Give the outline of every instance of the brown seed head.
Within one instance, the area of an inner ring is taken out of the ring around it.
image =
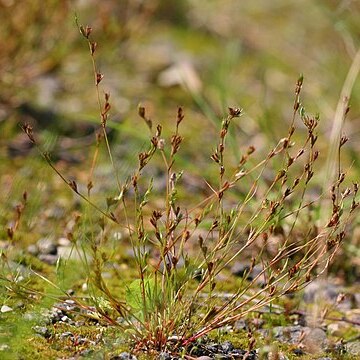
[[[234,118],[235,117],[240,117],[242,114],[243,109],[235,107],[235,108],[230,107],[228,108],[230,117]]]

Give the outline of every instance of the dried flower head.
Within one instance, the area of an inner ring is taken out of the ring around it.
[[[235,107],[235,108],[230,107],[228,108],[230,117],[234,118],[235,117],[240,117],[242,115],[243,109]]]

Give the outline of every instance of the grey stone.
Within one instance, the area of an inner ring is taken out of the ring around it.
[[[129,353],[125,352],[122,353],[118,355],[113,356],[110,360],[137,360],[137,358],[133,355]]]
[[[234,324],[233,329],[236,330],[245,330],[247,329],[247,325],[244,319],[239,319],[241,320],[237,320]]]
[[[10,346],[6,344],[0,344],[0,351],[6,351],[10,350]]]
[[[88,339],[84,337],[77,337],[76,340],[77,345],[81,345],[86,344],[90,342],[89,339]]]
[[[355,293],[354,296],[354,307],[358,309],[360,309],[360,293]]]
[[[8,259],[7,264],[12,271],[17,273],[21,275],[22,277],[26,277],[29,276],[30,272],[30,270],[26,267],[23,265],[13,261],[9,260]],[[19,282],[19,277],[17,277],[17,282]]]
[[[259,264],[255,265],[250,271],[250,264],[247,262],[236,261],[233,265],[231,269],[231,273],[236,276],[241,277],[246,277],[247,281],[252,281],[263,271],[263,267]],[[260,276],[260,277],[256,279],[256,283],[261,286],[265,283],[264,276]]]
[[[17,302],[14,307],[16,308],[14,309],[23,309],[25,308],[25,304],[24,302],[20,300],[20,301]]]
[[[57,248],[57,252],[58,256],[67,260],[74,260],[79,261],[81,260],[81,256],[80,256],[78,251],[72,246],[58,246]]]
[[[6,305],[3,305],[0,310],[1,314],[2,313],[12,312],[13,310],[12,308]]]
[[[35,326],[31,329],[37,334],[40,335],[45,338],[49,338],[51,337],[51,333],[48,328],[47,328],[43,326]]]
[[[68,323],[70,324],[74,322],[68,317],[69,316],[63,315],[60,320],[60,321],[64,323]]]
[[[238,261],[236,261],[231,268],[231,273],[236,276],[242,277],[250,270],[250,266],[249,263],[242,262]]]
[[[63,312],[59,309],[55,308],[52,308],[50,311],[46,310],[44,314],[48,324],[54,324],[60,321],[63,316],[64,316]]]
[[[63,303],[59,303],[55,305],[59,307],[60,307],[66,311],[68,311],[72,312],[76,310],[78,310],[78,306],[77,306],[75,301],[70,299],[66,299]],[[69,291],[68,292],[69,294]]]
[[[305,347],[305,350],[310,353],[316,353],[326,349],[328,345],[328,342],[327,337],[325,331],[319,328],[315,328],[308,331],[306,331],[306,334],[302,342]]]
[[[228,353],[234,350],[234,346],[233,345],[230,341],[225,341],[225,342],[221,344],[221,348],[224,353]]]
[[[281,342],[289,343],[291,344],[295,344],[299,343],[304,333],[305,332],[309,332],[310,328],[297,325],[297,326],[284,326],[275,327],[272,329],[274,338]]]
[[[39,254],[39,250],[37,246],[38,245],[32,244],[28,246],[27,250],[31,255],[36,256]]]
[[[305,351],[304,353],[303,349],[299,348],[295,348],[293,351],[293,352],[296,356],[300,356],[305,355]]]
[[[73,333],[69,331],[65,332],[61,334],[60,333],[60,338],[63,339],[69,337],[73,337]]]
[[[341,288],[324,280],[319,279],[314,281],[307,286],[304,291],[304,301],[308,303],[313,303],[322,300],[332,302],[336,301],[337,297],[341,292]]]
[[[158,358],[158,360],[172,360],[172,355],[171,357],[170,353],[166,352],[160,352]]]
[[[23,319],[29,321],[34,321],[38,318],[38,314],[34,312],[27,312],[23,315]]]
[[[346,347],[347,352],[351,354],[352,355],[360,356],[360,341],[356,341],[347,344]]]
[[[42,254],[51,255],[56,255],[57,253],[57,247],[55,243],[51,239],[47,238],[43,238],[39,240],[38,239],[37,246],[38,248],[40,253]]]
[[[38,256],[39,260],[40,260],[50,265],[55,265],[58,260],[58,256],[57,255],[47,254],[41,254]]]
[[[62,237],[63,238],[59,238],[57,242],[59,246],[71,246],[71,241],[69,239]]]

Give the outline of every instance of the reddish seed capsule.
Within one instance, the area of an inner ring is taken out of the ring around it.
[[[101,82],[104,77],[104,75],[100,73],[97,73],[96,76],[96,85],[97,85]]]
[[[242,115],[242,109],[240,108],[234,108],[230,107],[228,108],[229,112],[229,115],[232,117],[238,117]]]

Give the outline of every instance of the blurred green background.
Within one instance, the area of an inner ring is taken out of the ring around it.
[[[321,113],[319,144],[322,158],[325,162],[336,109],[349,69],[353,66],[351,94],[351,109],[344,129],[350,139],[346,147],[345,167],[350,167],[355,178],[359,173],[360,81],[356,80],[360,65],[356,63],[360,44],[360,2],[348,0],[291,1],[186,0],[56,1],[26,1],[0,0],[0,187],[0,221],[6,227],[13,218],[12,210],[24,190],[31,192],[33,221],[28,220],[29,237],[34,237],[34,221],[38,232],[47,233],[47,225],[41,226],[38,216],[41,211],[52,214],[51,203],[57,202],[64,213],[68,203],[56,194],[63,185],[56,179],[49,185],[51,171],[29,145],[27,138],[20,130],[19,123],[30,122],[45,149],[51,150],[59,166],[70,173],[75,172],[73,165],[79,162],[90,168],[95,131],[100,125],[90,57],[86,43],[79,33],[75,21],[76,13],[81,24],[93,27],[92,37],[98,44],[96,55],[98,67],[105,77],[101,83],[103,91],[110,92],[112,109],[109,124],[109,134],[120,169],[127,176],[138,151],[144,148],[149,135],[143,122],[137,115],[138,104],[142,103],[155,123],[162,123],[166,132],[173,128],[177,106],[183,105],[186,116],[182,130],[184,137],[181,166],[190,169],[195,176],[205,176],[220,121],[230,105],[244,108],[244,115],[236,125],[232,146],[234,156],[238,157],[237,148],[251,144],[265,152],[287,133],[292,113],[294,84],[301,72],[305,78],[302,100],[308,113]],[[111,187],[111,170],[100,162],[98,177],[107,177]],[[61,229],[64,223],[57,221],[52,230]],[[359,239],[352,242],[354,252]],[[0,236],[7,237],[4,229]]]
[[[106,75],[102,86],[112,94],[112,119],[116,122],[134,122],[137,104],[143,102],[148,105],[155,117],[159,118],[179,105],[184,105],[188,111],[203,113],[207,111],[221,116],[229,104],[244,107],[247,116],[243,131],[250,132],[254,129],[276,137],[281,135],[291,112],[292,91],[299,72],[305,75],[303,98],[309,112],[321,113],[323,130],[327,132],[331,129],[333,116],[345,79],[359,46],[360,25],[359,21],[360,5],[358,1],[243,1],[161,0],[81,1],[19,1],[2,0],[0,4],[1,28],[1,84],[0,89],[2,134],[7,134],[12,125],[29,117],[39,122],[39,129],[50,128],[71,133],[80,123],[97,121],[90,61],[85,44],[75,26],[75,12],[83,25],[89,24],[93,29],[93,36],[99,45],[97,56],[100,70]],[[360,84],[356,81],[351,98],[352,109],[348,129],[350,137],[358,131]]]

